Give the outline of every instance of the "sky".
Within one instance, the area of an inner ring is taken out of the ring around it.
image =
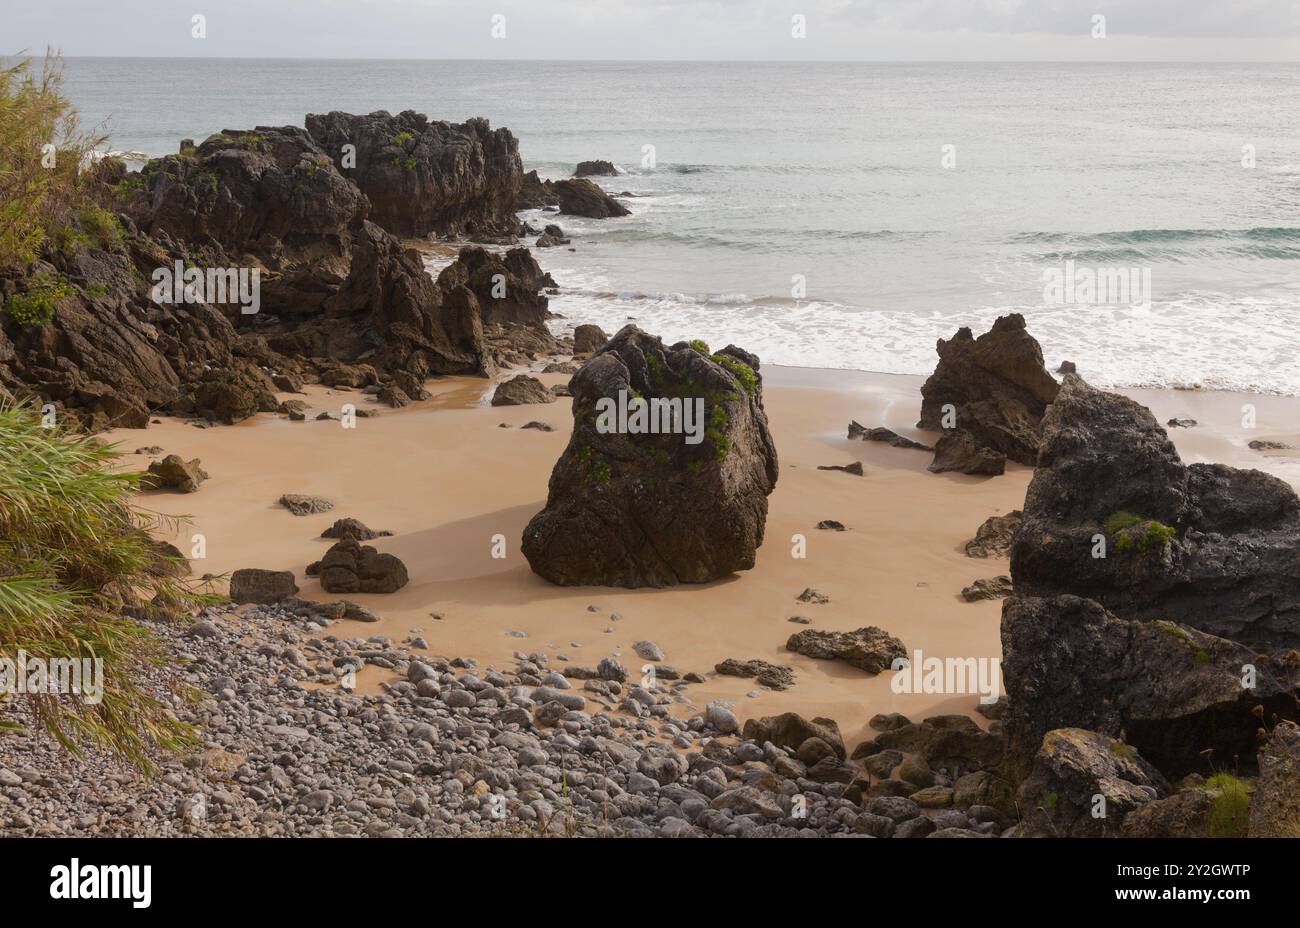
[[[55,48],[68,56],[218,57],[746,60],[1137,61],[1300,61],[1300,0],[0,0],[0,56]]]

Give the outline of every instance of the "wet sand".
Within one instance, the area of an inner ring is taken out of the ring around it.
[[[716,699],[728,701],[742,719],[788,711],[835,718],[850,745],[871,736],[865,722],[876,712],[898,711],[915,718],[951,712],[974,714],[976,695],[894,695],[888,673],[873,677],[844,664],[807,658],[783,649],[789,635],[803,628],[849,629],[877,624],[928,657],[999,657],[1000,601],[965,603],[958,592],[972,581],[1009,572],[1006,559],[972,560],[961,549],[985,518],[1020,507],[1032,470],[1014,464],[998,479],[927,473],[930,454],[845,438],[850,418],[929,442],[936,436],[916,431],[922,378],[854,372],[765,367],[765,404],[780,457],[780,478],[770,500],[767,534],[753,570],[711,584],[656,590],[555,587],[533,574],[517,549],[523,528],[544,503],[548,477],[569,436],[571,403],[492,408],[485,402],[493,384],[478,378],[450,378],[429,382],[433,398],[398,411],[379,406],[363,393],[309,386],[305,399],[313,408],[304,422],[263,414],[237,425],[202,428],[171,418],[144,430],[119,430],[107,436],[125,451],[150,445],[200,461],[210,477],[196,494],[143,493],[141,506],[190,520],[171,540],[188,554],[194,533],[206,536],[206,559],[194,562],[195,574],[224,574],[244,566],[294,571],[304,599],[334,600],[303,570],[333,543],[318,536],[338,518],[350,516],[395,534],[369,543],[404,560],[412,581],[395,595],[347,595],[382,616],[379,623],[340,622],[326,632],[342,637],[423,635],[435,657],[475,657],[485,666],[510,667],[515,651],[541,651],[586,667],[614,654],[635,674],[642,664],[631,644],[645,638],[661,646],[667,664],[708,677],[686,691],[692,702],[673,711],[686,717]],[[1196,428],[1169,430],[1186,462],[1209,461],[1265,469],[1300,487],[1300,452],[1249,450],[1252,438],[1300,444],[1300,399],[1197,391],[1123,391],[1153,409],[1161,423],[1175,416],[1198,419]],[[712,667],[724,658],[760,658],[795,668],[796,684],[784,692],[759,691],[755,681],[716,675]],[[296,518],[276,502],[283,493],[320,494],[336,502],[330,513]],[[345,402],[380,413],[349,428],[312,418],[323,409],[337,416]],[[358,685],[374,692],[392,673],[367,667]],[[795,599],[808,586],[831,597],[829,604],[808,606]],[[816,469],[861,460],[865,476]],[[814,525],[825,518],[843,522],[846,532],[818,531]],[[797,533],[806,538],[806,558],[791,556]],[[544,420],[555,432],[519,429],[529,420]],[[1245,405],[1254,405],[1255,428],[1242,428]],[[129,454],[123,464],[141,470],[150,458]],[[492,557],[496,535],[505,536],[505,558]],[[538,375],[548,385],[568,379],[563,375]],[[811,626],[789,622],[795,614],[811,618]]]

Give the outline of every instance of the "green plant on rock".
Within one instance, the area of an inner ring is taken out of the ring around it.
[[[755,371],[747,364],[729,355],[723,354],[714,354],[711,358],[730,372],[736,379],[746,394],[752,395],[756,392],[758,385],[758,377]]]
[[[1126,511],[1117,511],[1107,518],[1104,524],[1105,533],[1109,536],[1118,535],[1115,546],[1118,551],[1125,552],[1136,550],[1140,553],[1162,549],[1177,538],[1177,529],[1153,519],[1147,519]],[[1142,531],[1134,531],[1140,527]]]
[[[689,342],[689,346],[697,352],[707,357],[710,356],[711,352],[707,343],[699,339],[694,339]]]
[[[22,326],[44,326],[52,323],[58,302],[72,294],[72,290],[65,278],[49,274],[43,274],[33,278],[26,293],[12,295],[5,300],[2,308],[5,314]]]
[[[394,144],[403,147],[408,143],[414,140],[415,137],[413,132],[409,131],[403,131],[395,135],[392,140]]]
[[[157,751],[182,751],[196,744],[192,729],[177,720],[148,677],[168,657],[149,629],[125,614],[135,609],[183,610],[212,600],[176,578],[183,572],[183,559],[165,554],[148,535],[169,521],[134,508],[131,498],[139,476],[118,471],[119,451],[59,427],[47,428],[38,409],[0,405],[0,654],[64,661],[102,659],[102,694],[98,703],[75,696],[31,693],[21,695],[23,711],[15,715],[16,699],[0,701],[0,728],[15,728],[30,720],[75,754],[92,742],[117,753],[147,772],[152,771]]]
[[[1211,837],[1246,837],[1249,818],[1250,798],[1254,788],[1247,782],[1228,773],[1218,773],[1209,778],[1205,785],[1208,790],[1216,793],[1208,817],[1208,832]]]

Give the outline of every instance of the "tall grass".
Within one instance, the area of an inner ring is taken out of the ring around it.
[[[38,411],[26,406],[0,406],[0,656],[16,660],[18,650],[39,658],[102,658],[104,690],[102,701],[93,705],[73,695],[19,694],[0,699],[0,727],[14,727],[13,700],[29,700],[30,715],[67,749],[77,754],[90,742],[116,752],[148,772],[158,750],[184,750],[193,743],[192,731],[173,716],[162,692],[154,692],[147,680],[150,668],[161,666],[167,657],[156,637],[129,615],[135,607],[183,610],[205,599],[178,578],[189,570],[183,559],[163,553],[148,533],[168,520],[132,507],[131,495],[139,477],[113,470],[120,453],[88,437],[60,428],[46,428]]]
[[[102,136],[82,131],[76,112],[62,92],[62,63],[59,57],[48,53],[37,70],[30,57],[0,68],[0,266],[24,268],[36,259],[53,231],[66,227],[72,219],[83,197],[83,176],[80,170],[93,149],[103,141]]]

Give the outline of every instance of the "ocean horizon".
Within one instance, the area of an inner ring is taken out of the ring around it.
[[[669,340],[701,338],[713,345],[738,344],[774,364],[921,375],[933,369],[935,341],[967,325],[978,334],[1006,312],[1023,313],[1052,370],[1067,359],[1099,387],[1202,387],[1300,396],[1300,361],[1293,347],[1300,297],[1294,262],[1300,258],[1300,141],[1292,135],[1300,66],[1286,64],[819,62],[591,61],[366,59],[68,58],[65,87],[86,124],[105,127],[113,150],[144,158],[175,152],[181,139],[260,125],[302,125],[306,113],[413,109],[450,122],[481,116],[517,135],[525,167],[548,179],[568,176],[581,159],[609,159],[621,176],[599,179],[610,193],[630,192],[632,216],[608,221],[558,217],[575,245],[536,252],[560,287],[551,302],[558,331],[590,321],[612,332],[630,321]],[[1134,285],[1116,294],[1082,286],[1088,278]],[[524,212],[534,227],[557,219],[550,214]]]

